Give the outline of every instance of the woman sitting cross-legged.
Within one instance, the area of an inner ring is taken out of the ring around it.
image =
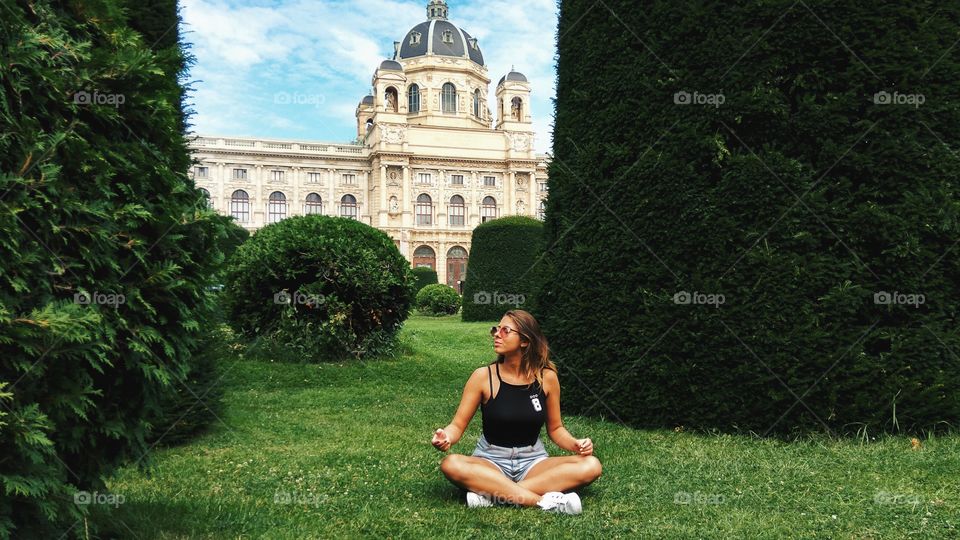
[[[453,483],[467,490],[467,503],[470,507],[491,506],[494,501],[524,506],[537,506],[548,511],[577,514],[582,510],[580,498],[573,490],[591,483],[601,475],[601,462],[593,455],[593,444],[589,438],[575,439],[562,424],[560,406],[560,386],[554,363],[549,358],[547,342],[533,316],[521,309],[505,313],[498,326],[491,328],[497,360],[474,371],[465,385],[460,404],[450,424],[435,431],[431,444],[441,451],[446,451],[461,438],[479,405],[482,413],[482,434],[472,455],[449,454],[439,463],[443,474]],[[576,455],[549,457],[540,438],[540,432],[545,422],[551,441]]]

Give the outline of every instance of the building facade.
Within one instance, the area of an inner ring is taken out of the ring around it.
[[[316,213],[357,219],[386,232],[413,266],[429,266],[437,271],[440,282],[455,286],[464,279],[473,228],[485,221],[507,215],[525,215],[542,219],[547,189],[547,155],[536,155],[529,103],[531,88],[525,76],[513,70],[500,79],[495,89],[496,117],[487,107],[490,82],[478,40],[448,21],[448,7],[444,0],[431,0],[427,6],[428,19],[408,31],[402,41],[394,42],[394,56],[382,62],[372,77],[373,94],[363,98],[356,109],[358,144],[200,136],[192,142],[192,152],[199,165],[193,170],[197,185],[207,193],[212,206],[251,230],[290,216]]]

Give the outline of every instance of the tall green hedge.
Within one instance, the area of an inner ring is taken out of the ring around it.
[[[3,1],[0,19],[0,252],[0,498],[0,538],[59,538],[89,509],[81,492],[104,493],[103,479],[121,464],[149,462],[148,429],[161,412],[163,399],[181,384],[213,307],[207,288],[224,257],[220,244],[229,236],[225,219],[206,209],[187,173],[191,161],[183,132],[183,90],[178,81],[186,65],[176,26],[164,29],[173,36],[166,47],[128,26],[124,1],[92,0],[84,2]],[[148,2],[168,20],[177,21],[175,2]]]
[[[931,3],[837,1],[832,3],[754,2],[607,2],[602,8],[587,0],[561,2],[556,125],[546,228],[549,276],[537,303],[556,358],[582,381],[564,391],[565,406],[573,413],[614,416],[636,426],[677,426],[751,430],[760,434],[816,430],[838,433],[935,430],[960,423],[960,338],[957,300],[960,296],[958,158],[960,55],[955,47],[958,16]]]
[[[534,296],[542,281],[543,267],[540,261],[543,250],[543,222],[532,218],[523,216],[510,216],[489,221],[476,227],[473,232],[467,268],[467,277],[463,285],[463,304],[462,317],[464,321],[498,321],[507,310],[518,308],[528,310],[533,306]]]

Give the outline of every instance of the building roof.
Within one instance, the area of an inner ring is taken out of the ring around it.
[[[519,72],[511,71],[499,80],[498,85],[506,81],[528,82],[526,76]]]
[[[399,50],[396,59],[407,59],[421,56],[434,55],[465,58],[483,66],[484,62],[477,40],[464,30],[456,26],[447,20],[447,7],[444,1],[432,0],[427,7],[429,20],[419,23],[405,34]]]

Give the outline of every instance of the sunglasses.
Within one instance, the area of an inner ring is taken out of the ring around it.
[[[523,336],[519,331],[509,327],[503,326],[492,326],[490,330],[490,335],[494,337],[498,335],[508,335],[511,333],[516,333]]]

